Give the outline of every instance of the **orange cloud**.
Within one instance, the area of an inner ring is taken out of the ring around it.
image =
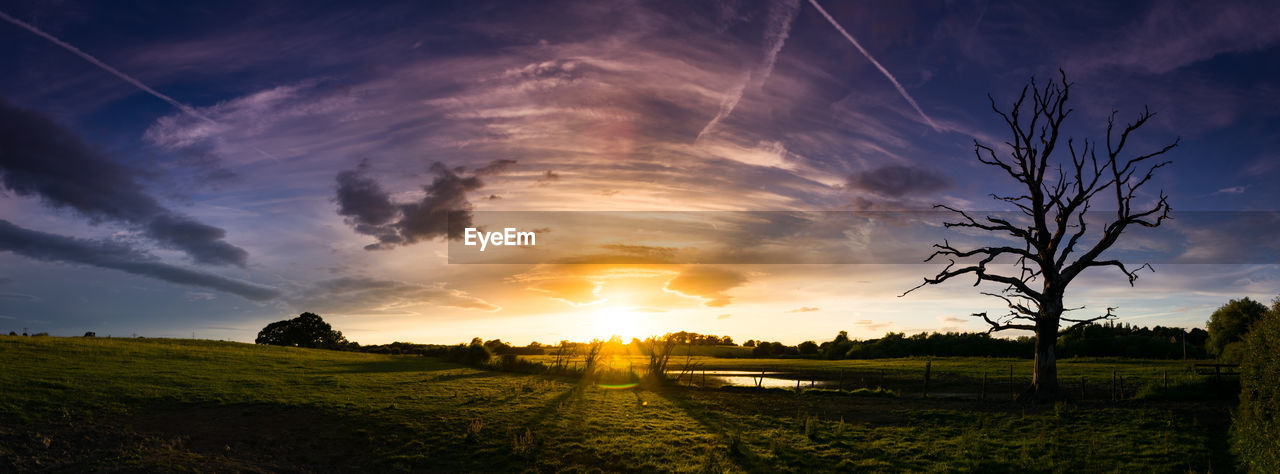
[[[711,307],[720,307],[727,306],[732,298],[724,293],[749,281],[746,276],[738,272],[721,268],[696,266],[684,269],[677,276],[666,283],[665,289],[682,295],[700,298],[704,299],[704,305]]]

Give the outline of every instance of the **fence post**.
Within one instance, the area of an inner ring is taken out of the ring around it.
[[[924,381],[923,398],[927,398],[931,373],[931,361],[926,361],[925,371],[924,376]]]

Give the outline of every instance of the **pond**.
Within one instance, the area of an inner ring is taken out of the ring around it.
[[[720,370],[707,370],[705,374],[707,386],[728,385],[753,387],[757,386],[769,388],[779,387],[784,388],[792,388],[796,387],[799,374],[787,372],[775,372]],[[817,380],[812,382],[814,387],[822,387],[834,385],[832,381]],[[704,371],[697,371],[694,375],[694,383],[701,384],[703,381]],[[807,387],[811,386],[811,380],[800,380],[800,386]],[[679,375],[681,371],[668,371],[669,376],[675,377]],[[681,380],[688,381],[688,374]]]

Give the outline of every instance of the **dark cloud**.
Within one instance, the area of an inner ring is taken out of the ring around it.
[[[906,165],[888,165],[851,175],[847,183],[847,188],[869,192],[887,197],[896,198],[911,195],[930,194],[949,187],[951,183],[950,179],[933,171]]]
[[[134,173],[102,156],[72,132],[39,113],[18,108],[0,98],[0,182],[7,189],[20,196],[38,196],[44,203],[57,208],[70,208],[96,222],[111,221],[129,224],[163,247],[182,251],[197,263],[244,266],[248,257],[248,252],[224,241],[225,230],[198,222],[164,207],[153,197],[143,191]]]
[[[558,181],[560,179],[560,175],[551,170],[546,170],[536,182],[536,183],[541,184],[548,184],[552,182]]]
[[[461,239],[463,230],[472,224],[471,204],[466,197],[467,193],[482,188],[484,184],[480,177],[499,173],[517,162],[513,160],[496,160],[468,175],[464,167],[449,168],[438,162],[432,164],[429,169],[435,176],[430,184],[424,187],[426,194],[419,202],[395,203],[384,189],[368,175],[371,166],[363,161],[356,169],[339,173],[336,178],[339,212],[358,233],[377,237],[379,242],[365,247],[370,250],[390,248],[436,238]]]
[[[159,262],[146,253],[121,243],[81,239],[25,229],[0,218],[0,251],[8,251],[36,260],[69,262],[117,270],[158,279],[177,284],[205,288],[235,294],[251,300],[268,300],[277,296],[276,290],[256,284],[195,271]]]
[[[339,205],[338,214],[347,218],[347,223],[360,233],[377,237],[380,244],[396,244],[402,241],[398,232],[388,226],[398,214],[398,210],[387,192],[375,181],[367,175],[372,166],[364,159],[356,169],[342,172],[337,175],[337,191],[336,200]]]

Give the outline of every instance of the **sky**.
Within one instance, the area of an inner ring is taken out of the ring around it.
[[[311,310],[358,343],[453,343],[477,337],[523,343],[689,331],[786,342],[829,339],[839,330],[866,339],[892,331],[985,331],[987,325],[969,315],[1004,306],[964,280],[901,294],[941,267],[922,263],[936,238],[973,239],[915,219],[913,225],[834,225],[828,216],[927,211],[936,203],[975,211],[1008,211],[988,196],[1018,184],[974,158],[973,142],[1000,146],[1009,132],[987,98],[1006,108],[1032,76],[1043,84],[1063,70],[1073,84],[1066,132],[1078,140],[1104,138],[1107,116],[1130,122],[1147,106],[1156,114],[1128,144],[1136,153],[1181,140],[1140,198],[1168,194],[1177,225],[1136,233],[1115,250],[1134,263],[1154,263],[1132,287],[1119,272],[1093,269],[1069,288],[1066,303],[1099,313],[1110,306],[1128,324],[1202,327],[1215,307],[1242,295],[1269,302],[1280,290],[1275,214],[1280,173],[1280,6],[1273,2],[736,2],[108,2],[0,0],[0,144],[0,331],[251,340],[265,324]],[[496,230],[513,221],[539,230],[538,257],[476,263],[448,218],[458,214]]]

